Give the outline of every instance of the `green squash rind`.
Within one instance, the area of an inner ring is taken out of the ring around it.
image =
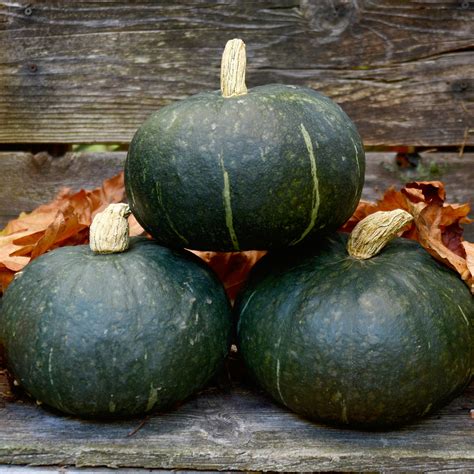
[[[205,250],[271,249],[295,244],[335,230],[351,216],[359,200],[364,181],[365,161],[363,145],[354,125],[338,105],[323,95],[310,89],[284,85],[269,85],[251,88],[246,95],[224,99],[218,91],[199,94],[161,109],[141,126],[132,140],[125,167],[126,190],[131,209],[143,227],[164,245]]]
[[[203,263],[189,253],[170,250],[144,238],[132,238],[130,250],[120,254],[96,255],[87,246],[65,247],[57,249],[34,260],[10,286],[4,296],[0,318],[1,342],[5,347],[8,366],[21,385],[35,398],[66,413],[92,417],[128,416],[169,407],[186,398],[206,383],[219,370],[230,345],[231,329],[230,306],[221,284]]]
[[[415,242],[399,238],[387,245],[380,255],[364,261],[349,257],[345,249],[346,236],[340,235],[322,242],[320,250],[301,254],[276,255],[265,259],[256,267],[244,292],[237,301],[239,351],[254,377],[274,398],[296,412],[313,419],[346,426],[374,429],[400,425],[428,413],[447,402],[464,388],[471,378],[474,367],[474,301],[467,288],[454,273],[437,262]]]

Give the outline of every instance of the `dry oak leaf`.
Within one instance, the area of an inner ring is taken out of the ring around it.
[[[50,250],[61,246],[88,243],[89,234],[89,227],[95,214],[103,210],[108,204],[122,201],[125,196],[123,172],[104,181],[101,187],[93,190],[82,190],[74,192],[67,188],[62,189],[52,202],[40,206],[30,213],[23,213],[16,219],[9,222],[4,230],[0,232],[0,293],[4,291],[13,278],[15,273],[23,268],[29,261]],[[130,221],[131,235],[138,235],[144,232],[133,217]]]
[[[249,272],[258,260],[265,255],[265,251],[220,252],[203,251],[191,251],[203,260],[214,270],[221,281],[231,301],[234,301],[237,294],[247,279]]]
[[[404,209],[414,215],[414,220],[410,227],[402,233],[403,237],[416,240],[436,259],[458,272],[470,289],[474,294],[474,244],[464,241],[462,236],[463,232],[462,224],[467,224],[473,221],[467,217],[471,207],[467,204],[451,204],[445,203],[446,194],[443,183],[439,181],[419,182],[409,183],[399,191],[392,188],[386,191],[382,199],[376,202],[361,201],[353,216],[340,229],[349,233],[361,218],[380,210]]]
[[[474,275],[474,243],[463,241],[462,244],[466,253],[466,264],[471,276]],[[474,294],[474,283],[471,278],[470,283],[470,288],[472,293]]]
[[[66,245],[75,245],[87,242],[90,224],[94,215],[105,208],[109,203],[122,201],[125,196],[123,173],[105,181],[101,187],[91,191],[81,190],[74,193],[67,189],[63,189],[52,202],[39,207],[29,214],[23,214],[9,223],[0,234],[0,290],[4,290],[13,278],[15,272],[20,270],[32,259],[53,248]],[[348,232],[364,217],[379,210],[405,209],[414,215],[416,221],[402,234],[405,237],[417,240],[436,258],[457,271],[474,292],[474,244],[463,241],[461,224],[471,222],[468,218],[469,208],[468,204],[446,204],[444,186],[440,181],[408,183],[400,192],[391,187],[377,203],[361,201],[354,214],[340,230]],[[249,272],[255,263],[264,255],[265,251],[227,252],[229,253],[195,251],[196,254],[213,268],[223,283],[232,301],[246,280]],[[134,217],[129,216],[130,235],[140,235],[144,231]]]

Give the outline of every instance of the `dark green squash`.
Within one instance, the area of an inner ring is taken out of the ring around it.
[[[308,88],[275,84],[246,89],[244,81],[245,69],[245,49],[240,39],[229,42],[223,57],[222,91],[199,94],[160,109],[139,128],[132,141],[125,166],[125,179],[127,194],[132,211],[142,226],[162,244],[173,247],[226,251],[252,249],[271,249],[295,244],[335,230],[351,216],[359,200],[364,181],[365,161],[363,145],[355,126],[338,105],[323,95]],[[226,73],[228,67],[235,75]]]
[[[267,256],[256,266],[246,289],[237,302],[239,349],[247,366],[255,378],[274,398],[294,411],[312,419],[341,425],[371,429],[399,425],[424,415],[447,402],[469,383],[474,365],[474,300],[467,288],[455,273],[438,263],[417,242],[399,238],[389,243],[380,254],[368,259],[360,259],[349,255],[346,249],[347,237],[343,234],[336,234],[320,243],[318,249]]]
[[[5,347],[7,363],[15,378],[34,398],[67,413],[91,417],[111,417],[132,415],[169,407],[183,400],[205,384],[219,369],[230,345],[231,324],[229,304],[222,286],[206,265],[188,252],[169,250],[146,238],[132,238],[128,250],[122,253],[96,254],[86,245],[59,248],[36,259],[15,279],[5,293],[0,319],[1,341]],[[109,236],[116,238],[112,230]]]

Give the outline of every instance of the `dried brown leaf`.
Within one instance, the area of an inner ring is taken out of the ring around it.
[[[71,211],[66,213],[59,210],[54,219],[45,230],[41,238],[40,237],[31,252],[31,258],[33,259],[46,252],[60,246],[64,245],[64,242],[75,235],[88,225],[79,223],[79,219],[72,209]]]
[[[339,230],[343,232],[351,232],[354,228],[357,223],[372,213],[376,212],[378,203],[361,200],[352,216],[349,218]]]
[[[357,223],[368,215],[378,211],[390,211],[396,209],[401,209],[408,210],[408,208],[405,196],[391,186],[384,194],[382,199],[376,202],[373,202],[361,200],[352,216],[339,230],[345,232],[351,232]]]
[[[88,229],[95,214],[103,210],[109,203],[122,201],[125,196],[123,172],[103,182],[101,188],[73,192],[67,188],[63,188],[52,202],[40,206],[29,214],[23,213],[16,219],[9,222],[5,229],[0,232],[0,290],[4,290],[12,279],[15,272],[20,270],[32,259],[58,246],[82,244],[88,242]],[[362,200],[353,215],[340,230],[351,231],[358,222],[368,215],[379,210],[405,209],[414,215],[415,222],[402,236],[418,240],[434,257],[457,270],[467,282],[473,277],[472,244],[463,241],[461,224],[471,222],[467,217],[470,207],[466,204],[444,204],[445,194],[443,183],[438,181],[409,183],[400,191],[391,188],[386,191],[382,199],[375,203]],[[266,253],[262,251],[230,252],[225,253],[196,251],[195,253],[212,267],[223,283],[231,299],[234,299],[238,291],[244,283],[251,268]],[[129,220],[130,235],[141,235],[144,231],[137,221],[132,215]],[[468,256],[466,248],[471,252]],[[470,265],[466,262],[470,257]]]
[[[393,188],[387,190],[382,199],[374,203],[362,201],[353,216],[340,230],[351,231],[358,221],[370,214],[377,211],[392,210],[398,208],[406,210],[414,216],[414,223],[403,233],[403,237],[419,241],[422,246],[436,259],[458,272],[463,280],[468,284],[474,293],[472,283],[474,272],[471,255],[471,263],[468,264],[467,248],[471,250],[474,245],[463,240],[463,231],[462,224],[473,222],[468,217],[471,207],[467,204],[451,204],[445,203],[446,193],[443,183],[439,181],[421,181],[407,184],[404,188],[398,191]]]
[[[128,219],[129,223],[129,235],[132,236],[138,236],[143,234],[144,230],[138,222],[133,214],[131,214]]]
[[[457,254],[444,245],[443,240],[442,228],[440,222],[442,218],[443,205],[427,205],[418,212],[411,212],[415,217],[415,223],[417,231],[417,239],[422,246],[435,258],[450,267],[454,269],[462,276],[467,268],[466,261],[464,257]]]
[[[222,282],[231,301],[233,301],[246,280],[250,271],[255,264],[266,252],[262,251],[225,252],[214,252],[192,251],[209,265],[216,273]]]
[[[409,200],[414,203],[422,202],[429,204],[442,204],[445,200],[446,194],[443,183],[439,181],[417,181],[415,182],[407,183],[404,189],[401,190],[402,193],[408,196]]]
[[[467,271],[464,278],[470,289],[474,295],[474,243],[463,241],[462,245],[466,254],[466,261]]]
[[[30,213],[23,213],[16,219],[10,221],[0,234],[0,294],[6,288],[13,278],[14,273],[22,269],[29,261],[50,250],[60,246],[82,244],[88,242],[88,229],[95,214],[101,211],[110,203],[122,201],[125,196],[123,172],[111,178],[106,180],[101,187],[93,190],[82,190],[74,192],[67,188],[63,188],[52,202],[40,206]],[[136,221],[131,220],[133,235],[139,235],[141,229]]]

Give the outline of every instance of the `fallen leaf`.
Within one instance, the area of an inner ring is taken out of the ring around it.
[[[0,288],[5,288],[10,284],[13,279],[15,275],[15,272],[5,267],[1,268],[0,269]]]
[[[123,172],[105,181],[101,187],[93,190],[81,190],[74,192],[67,188],[61,189],[54,200],[49,203],[40,206],[30,213],[22,213],[17,219],[11,220],[0,233],[0,294],[4,291],[13,278],[14,273],[20,270],[33,259],[46,252],[60,246],[84,244],[88,242],[89,227],[95,214],[103,210],[108,204],[123,201],[125,194]],[[135,219],[130,218],[131,235],[138,235],[144,231]]]
[[[381,209],[377,208],[377,203],[367,201],[363,200],[360,200],[358,205],[352,216],[341,226],[339,230],[343,232],[351,232],[354,228],[357,223],[369,215]]]
[[[470,287],[471,292],[474,294],[474,277],[473,279],[474,271],[474,243],[463,241],[462,244],[466,253],[466,263],[469,273],[467,276],[466,281]]]
[[[52,202],[40,206],[31,213],[22,213],[17,219],[10,221],[4,230],[0,232],[0,290],[3,291],[11,281],[15,272],[20,270],[32,259],[58,246],[83,244],[88,242],[89,227],[95,214],[101,211],[110,203],[122,201],[125,196],[123,172],[103,182],[100,188],[74,192],[66,188],[62,189]],[[404,237],[417,240],[436,258],[457,271],[467,283],[472,282],[474,271],[472,245],[463,240],[461,224],[469,223],[468,215],[470,207],[466,204],[448,204],[444,202],[446,195],[443,183],[438,181],[426,182],[408,183],[402,190],[388,189],[381,200],[375,202],[361,201],[353,215],[340,230],[348,232],[361,220],[369,214],[381,210],[405,209],[415,217],[414,223],[403,233]],[[194,251],[196,254],[213,268],[223,283],[230,298],[234,299],[237,293],[244,283],[251,268],[266,253],[262,251],[230,252],[226,253]],[[129,216],[130,236],[139,235],[144,232],[135,217]]]
[[[129,235],[132,236],[138,236],[143,234],[144,230],[138,222],[133,214],[131,214],[128,219],[129,223]]]
[[[403,237],[416,240],[436,259],[458,272],[474,294],[474,281],[473,244],[463,240],[463,225],[473,222],[468,217],[471,207],[467,204],[445,204],[446,194],[443,183],[438,181],[408,183],[404,188],[398,191],[393,188],[387,190],[381,200],[374,202],[361,201],[353,216],[342,226],[341,231],[350,232],[358,222],[368,215],[378,211],[385,211],[399,208],[408,211],[414,216],[414,220],[410,227],[402,233]]]
[[[376,202],[373,202],[361,200],[352,216],[339,230],[345,232],[351,232],[357,223],[368,215],[378,211],[390,211],[396,209],[403,209],[408,211],[408,208],[405,196],[399,191],[392,187],[390,187],[384,194],[382,199]]]
[[[406,195],[412,203],[416,203],[421,202],[429,204],[442,204],[446,197],[446,195],[443,183],[439,181],[431,181],[427,182],[415,182],[407,183],[404,189],[401,190],[402,194]]]
[[[237,294],[247,279],[249,272],[258,260],[265,255],[266,251],[219,252],[214,252],[192,251],[209,265],[216,273],[219,278],[222,282],[227,293],[231,301],[234,301]]]

